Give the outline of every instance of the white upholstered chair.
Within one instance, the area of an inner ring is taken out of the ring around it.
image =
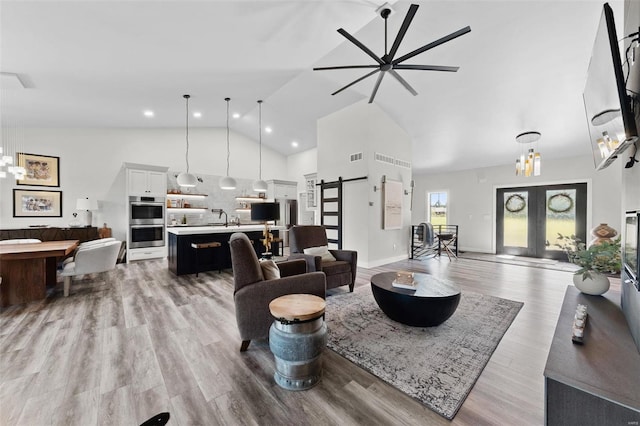
[[[74,261],[75,256],[78,251],[84,249],[92,247],[99,246],[111,241],[115,241],[115,238],[110,237],[106,238],[87,241],[80,244],[78,246],[74,252],[73,256],[66,258],[62,263],[62,267],[67,264]]]
[[[121,241],[114,240],[101,243],[97,243],[78,250],[75,254],[73,261],[65,264],[60,274],[64,277],[64,296],[68,297],[72,277],[75,276],[93,273],[105,272],[114,269],[116,264],[121,245]]]

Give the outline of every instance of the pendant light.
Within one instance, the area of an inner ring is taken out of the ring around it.
[[[190,95],[187,94],[182,96],[186,101],[186,172],[181,172],[177,177],[177,182],[179,186],[184,187],[195,187],[197,183],[197,180],[195,176],[189,173],[189,124],[189,106],[188,106]]]
[[[232,190],[236,188],[236,180],[229,176],[230,151],[229,138],[230,134],[229,123],[229,106],[230,98],[226,97],[225,100],[227,104],[226,111],[226,131],[227,153],[226,176],[220,180],[220,185],[221,189],[226,190]]]
[[[253,190],[256,192],[263,193],[267,192],[268,186],[266,182],[262,178],[262,117],[262,99],[257,101],[259,108],[259,179],[253,183]]]
[[[541,172],[541,154],[533,147],[529,148],[526,155],[524,145],[535,144],[540,138],[542,133],[535,131],[527,131],[516,136],[516,142],[522,146],[520,155],[516,160],[516,176],[523,176],[527,177],[534,176],[539,176]]]

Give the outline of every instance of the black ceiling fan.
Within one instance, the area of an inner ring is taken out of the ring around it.
[[[401,64],[405,61],[417,55],[472,31],[469,26],[463,28],[446,36],[425,45],[394,60],[394,58],[401,43],[419,7],[417,4],[411,4],[390,51],[387,51],[387,20],[391,13],[391,9],[385,7],[379,12],[385,23],[385,54],[379,57],[372,51],[342,28],[336,30],[342,35],[375,60],[378,64],[368,65],[354,65],[312,68],[314,71],[319,70],[353,69],[366,68],[375,68],[375,69],[331,94],[335,95],[357,83],[377,73],[379,74],[371,95],[368,103],[372,103],[383,78],[387,72],[397,79],[414,97],[418,93],[400,76],[396,70],[418,70],[437,71],[456,72],[460,67],[429,65],[423,65]]]

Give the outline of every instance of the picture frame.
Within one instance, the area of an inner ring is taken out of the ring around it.
[[[13,189],[13,217],[62,217],[62,191],[37,190],[23,189]]]
[[[403,190],[402,182],[386,179],[383,183],[383,230],[389,230],[402,229],[403,215],[402,209],[403,199],[402,200]]]
[[[60,157],[26,153],[17,153],[18,160],[17,164],[25,169],[25,177],[16,181],[17,185],[56,187],[60,187],[59,170]]]

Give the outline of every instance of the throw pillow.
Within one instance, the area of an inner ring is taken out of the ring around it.
[[[281,278],[280,271],[276,263],[272,260],[260,260],[260,264],[265,281],[266,280],[278,279]]]
[[[336,261],[336,259],[329,251],[327,246],[320,246],[316,247],[312,247],[303,249],[304,254],[312,255],[317,256],[321,256],[322,261]]]

